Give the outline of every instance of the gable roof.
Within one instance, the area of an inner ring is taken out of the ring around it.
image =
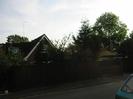
[[[34,44],[34,45],[30,52],[24,57],[24,61],[28,61],[28,60],[37,48],[42,40],[44,39],[49,43],[51,47],[55,47],[53,44],[48,38],[45,34],[42,35],[34,40],[30,42]]]

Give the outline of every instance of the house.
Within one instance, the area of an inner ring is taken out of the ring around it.
[[[35,39],[30,42],[14,43],[12,43],[0,44],[0,51],[2,50],[8,55],[17,57],[15,56],[21,56],[23,61],[33,64],[38,62],[42,63],[46,63],[51,61],[52,57],[50,56],[51,52],[51,49],[55,48],[55,46],[53,44],[45,34],[44,34],[39,37]]]

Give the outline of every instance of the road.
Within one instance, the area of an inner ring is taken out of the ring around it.
[[[120,86],[121,84],[121,82],[113,82],[111,83],[110,83],[99,85],[88,87],[73,89],[69,90],[57,91],[52,92],[44,93],[38,95],[34,95],[25,97],[18,98],[21,99],[114,99],[115,93]]]

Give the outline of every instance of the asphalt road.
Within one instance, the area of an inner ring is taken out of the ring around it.
[[[121,82],[113,82],[111,83],[99,85],[88,87],[74,89],[66,90],[68,91],[63,90],[45,93],[40,94],[36,95],[35,95],[24,97],[18,98],[21,99],[114,99],[115,95],[116,92],[121,85]]]

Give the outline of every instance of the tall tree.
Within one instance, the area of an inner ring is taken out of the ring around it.
[[[99,41],[99,37],[96,35],[95,34],[93,30],[93,29],[92,25],[91,27],[88,20],[84,20],[86,21],[83,21],[81,27],[77,36],[75,37],[73,37],[74,43],[74,44],[77,48],[76,47],[77,51],[77,52],[81,53],[86,52],[86,56],[89,52],[89,54],[92,53],[94,54],[92,55],[95,55],[100,47]]]
[[[85,21],[83,21],[82,24],[81,29],[80,29],[78,34],[77,37],[72,36],[74,37],[73,38],[75,45],[79,48],[77,49],[81,49],[88,48],[89,47],[88,40],[88,39],[90,36],[91,34],[92,36],[92,29],[90,25],[89,26],[89,21],[87,20]]]
[[[29,42],[28,38],[26,37],[21,36],[17,35],[11,35],[7,37],[7,42],[10,43],[16,43],[25,42]]]
[[[114,14],[110,12],[107,13],[107,12],[103,14],[97,19],[97,20],[94,26],[95,32],[98,36],[99,35],[102,39],[102,43],[104,46],[105,47],[109,47],[110,49],[114,48],[120,44],[124,39],[127,33],[127,29],[128,31],[126,24],[122,23],[119,19],[119,17]]]

